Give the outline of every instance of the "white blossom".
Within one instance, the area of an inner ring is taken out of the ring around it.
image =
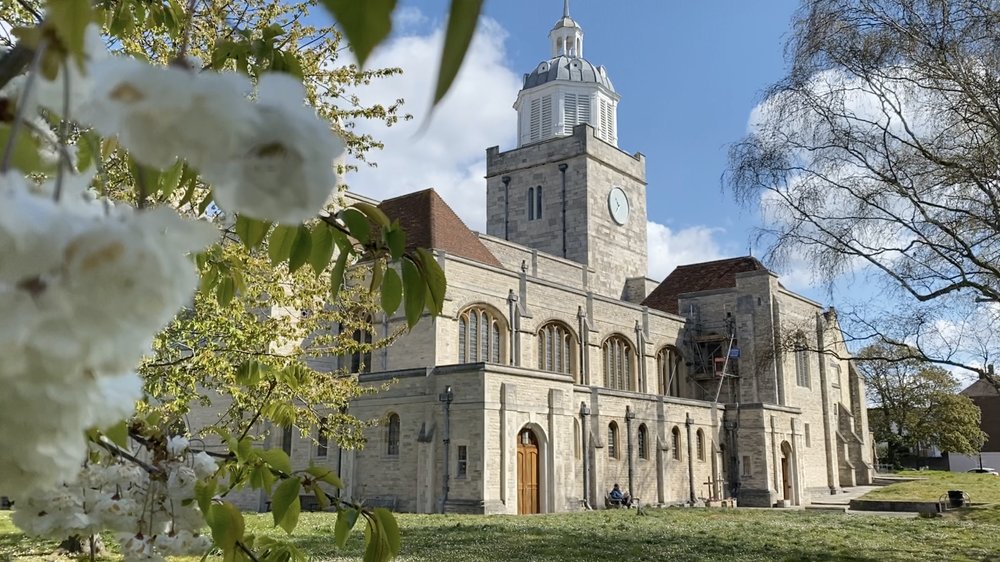
[[[168,454],[172,457],[181,457],[187,450],[190,443],[186,437],[182,436],[172,436],[167,439],[166,445]]]
[[[313,110],[303,105],[305,93],[301,84],[289,75],[271,72],[261,77],[258,87],[257,114],[253,129],[240,146],[227,157],[217,160],[202,168],[203,176],[212,184],[216,202],[226,210],[245,214],[256,218],[294,224],[314,217],[325,204],[337,181],[333,161],[344,153],[345,146],[342,140],[331,132],[330,125],[317,117]]]
[[[90,66],[93,88],[88,103],[80,108],[80,118],[106,136],[118,135],[122,144],[137,161],[161,169],[169,166],[179,157],[201,169],[208,161],[234,150],[254,128],[257,116],[246,97],[251,87],[246,79],[234,73],[194,72],[185,68],[155,66],[139,60],[126,57],[112,57],[96,62]]]
[[[197,453],[193,456],[192,467],[198,478],[206,478],[213,475],[218,470],[218,466],[215,460],[210,455],[203,451]]]

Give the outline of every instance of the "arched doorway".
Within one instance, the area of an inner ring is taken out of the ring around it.
[[[781,455],[782,499],[791,502],[793,501],[792,478],[792,454],[791,447],[787,441],[782,443],[781,448]]]
[[[517,474],[518,514],[529,514],[540,513],[539,492],[539,443],[535,434],[531,429],[525,428],[519,432],[517,450]]]

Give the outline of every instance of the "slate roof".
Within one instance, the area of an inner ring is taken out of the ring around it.
[[[731,288],[736,286],[735,275],[739,273],[768,270],[759,260],[751,256],[745,256],[714,261],[678,266],[650,293],[642,303],[645,306],[678,315],[678,296],[684,293]]]
[[[432,189],[427,189],[383,201],[379,206],[391,219],[398,219],[405,231],[408,249],[419,247],[443,250],[449,254],[462,257],[497,267],[503,267],[496,258],[439,195]]]

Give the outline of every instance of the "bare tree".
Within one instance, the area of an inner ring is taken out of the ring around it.
[[[787,50],[789,75],[769,89],[753,116],[747,136],[731,148],[726,184],[744,204],[761,206],[765,222],[760,234],[771,246],[766,258],[773,263],[803,255],[828,287],[837,281],[876,280],[883,292],[878,299],[839,311],[848,335],[911,351],[915,356],[982,372],[1000,350],[997,338],[1000,277],[1000,0],[805,0],[795,18]]]

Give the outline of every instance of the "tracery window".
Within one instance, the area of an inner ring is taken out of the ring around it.
[[[501,319],[491,311],[482,307],[472,307],[463,312],[459,317],[459,363],[485,362],[500,363],[502,355],[503,333]]]
[[[619,335],[613,335],[606,340],[603,346],[604,372],[604,387],[621,390],[634,390],[634,382],[632,377],[634,360],[634,351],[628,340]]]
[[[678,349],[671,346],[667,346],[660,350],[657,354],[658,394],[678,397],[680,396],[680,378],[683,359]]]
[[[552,322],[543,326],[538,334],[538,366],[540,370],[571,374],[575,372],[574,349],[575,339],[571,331],[563,324],[556,322]]]

